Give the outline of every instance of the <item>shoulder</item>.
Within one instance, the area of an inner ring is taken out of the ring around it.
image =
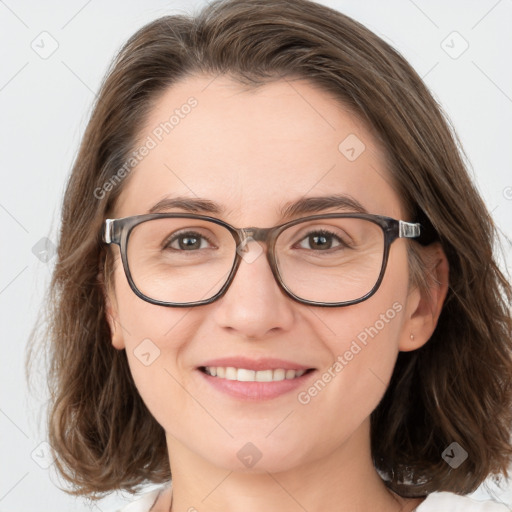
[[[132,501],[116,511],[114,512],[149,512],[153,507],[157,501],[159,497],[166,488],[167,487],[159,487],[144,493]]]
[[[462,496],[448,492],[437,492],[429,495],[417,509],[417,512],[509,512],[512,510],[504,504],[491,501],[478,501],[466,496]]]

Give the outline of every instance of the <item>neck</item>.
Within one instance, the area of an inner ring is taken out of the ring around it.
[[[172,474],[172,512],[183,510],[217,512],[279,510],[285,512],[333,512],[378,510],[382,512],[404,512],[413,510],[422,500],[407,500],[399,497],[388,490],[376,471],[371,458],[369,443],[369,421],[367,421],[346,441],[326,456],[317,458],[311,455],[302,463],[283,471],[273,473],[258,464],[251,471],[241,472],[238,468],[220,467],[193,452],[171,436],[167,437]],[[169,510],[170,504],[164,510]]]

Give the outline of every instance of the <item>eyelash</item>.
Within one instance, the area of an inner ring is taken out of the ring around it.
[[[328,238],[330,237],[338,242],[339,246],[346,247],[348,247],[348,244],[344,241],[337,235],[334,233],[327,230],[323,230],[322,229],[318,230],[313,230],[307,233],[303,236],[299,242],[299,243],[309,238],[314,235],[319,236],[324,236]],[[324,252],[322,251],[313,251],[316,252]],[[331,249],[332,247],[328,248]]]
[[[206,236],[193,231],[189,231],[187,232],[182,232],[178,234],[174,234],[169,238],[162,244],[163,249],[169,249],[177,251],[188,252],[181,249],[175,249],[169,246],[174,242],[179,239],[183,237],[192,237],[202,239],[207,241],[210,245],[214,245],[211,240],[211,239]]]

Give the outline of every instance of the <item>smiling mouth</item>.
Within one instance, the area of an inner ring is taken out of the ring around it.
[[[296,379],[314,370],[313,368],[296,370],[292,369],[277,369],[253,370],[241,368],[229,367],[220,367],[208,366],[206,367],[199,367],[199,370],[210,376],[228,380],[243,382],[273,382]]]

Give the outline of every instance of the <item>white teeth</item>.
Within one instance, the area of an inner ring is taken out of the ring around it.
[[[255,376],[256,372],[253,370],[242,369],[238,369],[237,372],[237,380],[241,381],[252,382],[250,381],[255,381]]]
[[[285,380],[286,370],[282,369],[276,369],[275,371],[274,369],[273,380],[276,381]]]
[[[269,369],[256,371],[242,368],[226,367],[205,367],[205,371],[208,375],[215,376],[219,378],[224,378],[228,380],[235,380],[243,382],[268,382],[294,379],[303,375],[306,370],[280,369]]]
[[[296,371],[294,370],[286,370],[285,378],[287,379],[291,379],[295,378],[296,375]]]
[[[268,369],[270,370],[265,370],[257,371],[256,373],[255,380],[259,382],[271,382],[273,379],[273,370]]]
[[[233,367],[227,367],[225,370],[225,378],[228,380],[238,380],[237,377],[237,369]]]

